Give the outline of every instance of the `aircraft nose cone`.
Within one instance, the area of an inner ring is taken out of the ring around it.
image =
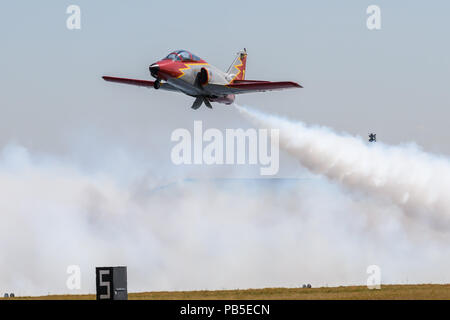
[[[150,64],[149,70],[152,76],[156,78],[158,78],[158,75],[157,75],[160,69],[159,65],[157,64],[152,64],[151,66]]]

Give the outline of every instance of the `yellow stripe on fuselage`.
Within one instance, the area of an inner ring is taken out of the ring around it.
[[[191,66],[196,65],[210,65],[207,63],[185,63],[183,64],[187,67],[183,68],[180,68],[179,70],[182,74],[177,77],[178,78],[180,78],[185,75],[184,69],[185,70],[191,69]]]

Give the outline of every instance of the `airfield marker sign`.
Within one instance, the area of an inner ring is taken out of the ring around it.
[[[128,300],[127,283],[127,267],[96,267],[96,296],[97,300]]]

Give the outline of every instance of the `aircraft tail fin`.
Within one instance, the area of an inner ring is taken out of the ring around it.
[[[230,67],[228,68],[227,73],[229,75],[230,81],[229,83],[233,83],[236,80],[245,80],[246,61],[247,57],[247,53],[245,47],[244,50],[237,53],[237,55]]]

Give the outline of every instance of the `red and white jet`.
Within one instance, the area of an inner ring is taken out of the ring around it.
[[[149,66],[150,74],[157,80],[153,81],[103,76],[103,80],[138,86],[151,87],[158,89],[181,92],[188,95],[196,98],[192,106],[193,109],[198,109],[204,102],[207,107],[212,108],[211,102],[230,104],[234,102],[236,94],[277,90],[291,88],[303,88],[298,84],[290,81],[276,82],[256,80],[245,80],[247,52],[244,48],[244,51],[238,52],[237,56],[227,71],[223,72],[197,56],[185,50],[179,50],[171,53],[163,59]]]

